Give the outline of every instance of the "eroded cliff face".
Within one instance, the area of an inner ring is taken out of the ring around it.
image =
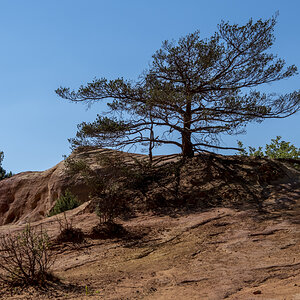
[[[16,222],[19,224],[29,222],[37,221],[45,217],[54,204],[57,198],[68,188],[75,194],[78,196],[79,200],[83,202],[88,199],[88,191],[82,180],[72,178],[66,174],[64,162],[63,161],[50,169],[40,172],[24,172],[17,174],[10,178],[0,181],[0,225]],[[91,155],[93,159],[93,152]]]
[[[63,164],[59,163],[58,165],[44,172],[23,172],[0,182],[0,225],[2,225],[17,221],[35,221],[43,218],[63,188],[66,183],[63,174]]]

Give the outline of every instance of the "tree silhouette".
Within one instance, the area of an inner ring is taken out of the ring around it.
[[[237,134],[243,132],[248,122],[260,122],[268,118],[285,118],[297,112],[300,107],[300,92],[296,91],[282,95],[263,93],[254,89],[264,84],[276,82],[296,75],[297,69],[294,65],[285,67],[285,61],[277,57],[269,51],[274,42],[274,28],[277,16],[255,22],[251,19],[243,26],[221,22],[215,34],[206,39],[201,38],[199,31],[189,34],[175,42],[164,41],[160,49],[153,55],[151,63],[136,82],[119,78],[112,80],[104,78],[96,79],[75,91],[62,87],[55,91],[60,97],[76,102],[84,102],[89,105],[95,102],[106,101],[108,106],[108,116],[99,115],[94,122],[79,124],[76,137],[70,140],[74,147],[85,145],[96,145],[104,147],[123,147],[140,144],[149,146],[149,154],[152,155],[152,147],[164,144],[172,144],[180,147],[183,157],[192,157],[195,151],[214,149],[238,149],[234,147],[221,147],[219,134]]]

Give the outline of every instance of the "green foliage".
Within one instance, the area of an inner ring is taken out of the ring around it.
[[[4,170],[2,166],[2,162],[4,158],[4,154],[1,150],[0,152],[0,180],[11,177],[13,175],[12,172],[8,172],[7,174],[6,170]]]
[[[247,148],[249,148],[249,152],[248,152],[241,141],[237,141],[239,150],[238,154],[242,156],[248,156],[263,157],[264,155],[262,148],[263,147],[258,147],[258,149],[255,148],[250,146]]]
[[[298,148],[289,142],[284,141],[280,141],[282,137],[278,136],[277,135],[276,139],[271,139],[272,143],[268,145],[266,145],[265,155],[270,158],[283,158],[300,159],[300,148]]]
[[[93,137],[95,144],[101,147],[110,146],[115,146],[114,142],[125,136],[129,129],[129,125],[123,121],[119,121],[115,119],[110,119],[107,117],[102,117],[99,115],[97,115],[97,119],[94,122],[90,123],[83,122],[77,126],[78,130],[75,138],[69,140],[73,148],[79,147],[91,144],[87,142],[89,138]],[[118,145],[117,141],[116,145]]]
[[[51,253],[50,248],[49,237],[46,231],[41,228],[40,230],[34,229],[28,224],[27,227],[19,234],[10,234],[0,237],[0,281],[7,284],[15,286],[16,285],[44,285],[48,279],[51,279],[49,271],[55,260],[55,256]]]
[[[271,143],[270,144],[266,144],[264,152],[262,146],[257,149],[253,147],[249,146],[249,151],[247,151],[242,142],[238,140],[238,146],[240,149],[238,154],[244,156],[248,156],[265,157],[279,159],[277,158],[290,159],[300,159],[300,148],[298,148],[289,142],[283,141],[281,141],[281,137],[277,136],[275,139],[271,139]]]
[[[75,196],[67,189],[63,195],[62,195],[57,199],[55,204],[53,208],[50,210],[49,215],[50,216],[52,216],[75,208],[79,206],[80,204],[76,196]]]

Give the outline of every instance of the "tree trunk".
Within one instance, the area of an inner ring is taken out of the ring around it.
[[[188,101],[186,106],[186,110],[184,116],[183,132],[181,133],[182,135],[182,153],[183,157],[193,157],[194,155],[193,145],[191,141],[191,131],[190,133],[191,125],[191,103],[192,102]]]
[[[150,119],[151,123],[150,127],[150,131],[149,148],[149,159],[150,165],[152,165],[153,159],[153,155],[152,151],[154,147],[154,133],[153,126],[154,128],[153,122],[152,115],[150,111]]]
[[[191,133],[189,132],[183,132],[182,135],[182,153],[183,157],[193,157],[194,155],[193,144],[192,146],[191,139]]]

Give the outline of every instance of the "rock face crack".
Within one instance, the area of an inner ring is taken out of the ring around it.
[[[264,235],[262,236],[271,235],[279,231],[285,230],[283,229],[271,229],[273,230],[268,230],[260,232],[254,233],[249,234],[249,236],[253,237],[255,236],[259,236]]]
[[[208,278],[204,277],[206,278],[194,279],[188,280],[184,280],[178,283],[179,285],[182,284],[187,284],[196,283],[206,280],[208,280]]]
[[[300,262],[298,263],[289,264],[281,265],[274,265],[263,267],[257,268],[254,270],[270,270],[275,271],[285,268],[291,268],[300,267]],[[300,268],[299,271],[300,273]]]

